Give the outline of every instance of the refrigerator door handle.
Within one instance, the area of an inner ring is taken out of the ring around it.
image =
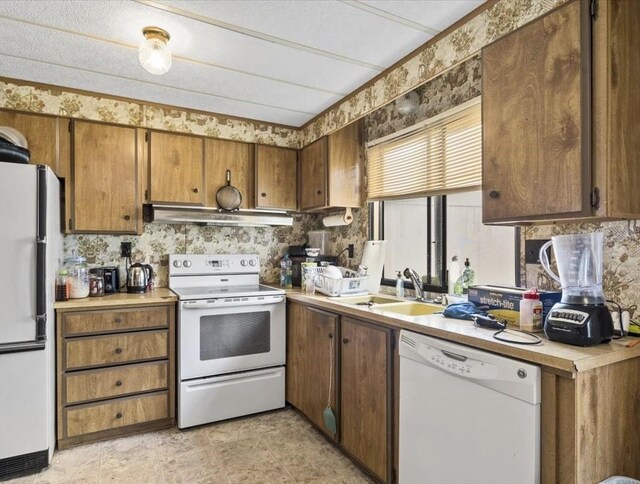
[[[47,223],[47,175],[46,166],[42,165],[38,165],[37,174],[37,205],[38,209],[37,218],[36,243],[36,314],[35,318],[36,326],[36,343],[46,341],[46,327],[47,319],[46,296],[46,255]]]

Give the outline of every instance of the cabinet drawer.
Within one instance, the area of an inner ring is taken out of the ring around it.
[[[73,339],[65,340],[65,359],[64,366],[68,369],[107,365],[128,362],[161,358],[168,356],[168,331],[150,331],[148,332],[141,332]]]
[[[102,333],[164,327],[168,327],[169,319],[168,306],[158,307],[128,309],[74,312],[65,314],[63,318],[63,332],[64,336],[68,336],[95,333]]]
[[[111,368],[76,372],[65,374],[65,404],[73,404],[93,400],[116,397],[141,392],[166,389],[168,385],[168,365],[166,361],[131,365]]]
[[[65,409],[67,427],[65,436],[70,437],[127,426],[135,424],[168,418],[169,414],[168,396],[167,391],[155,394],[111,400],[105,402],[74,407]]]

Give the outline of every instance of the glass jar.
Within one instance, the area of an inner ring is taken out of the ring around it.
[[[55,291],[55,301],[67,301],[69,298],[69,284],[67,270],[63,268],[58,271],[56,278]]]
[[[89,282],[89,269],[85,261],[87,260],[83,257],[79,256],[74,253],[72,256],[65,259],[65,265],[68,274],[69,288],[69,297],[73,299],[84,298],[89,296],[90,289]]]

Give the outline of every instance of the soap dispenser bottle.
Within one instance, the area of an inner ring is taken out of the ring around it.
[[[462,282],[463,294],[468,294],[469,285],[470,287],[473,283],[475,278],[475,271],[471,268],[469,258],[466,258],[464,265],[465,267],[462,274]]]
[[[396,286],[395,295],[400,298],[404,297],[404,282],[402,277],[402,273],[401,271],[397,271],[397,275]]]

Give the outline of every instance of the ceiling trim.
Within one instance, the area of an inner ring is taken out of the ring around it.
[[[434,36],[438,34],[441,31],[413,21],[384,10],[362,2],[358,0],[338,0],[349,6],[372,14],[409,27],[419,31],[427,33]]]
[[[199,91],[192,89],[142,80],[126,76],[117,75],[80,67],[70,66],[66,64],[44,61],[23,56],[17,56],[0,51],[0,55],[12,58],[25,60],[42,64],[66,68],[109,77],[128,81],[137,82],[144,84],[186,92],[204,96],[228,100],[235,102],[259,106],[280,111],[284,111],[309,115],[315,114],[310,112],[280,107],[279,106],[226,96]]]
[[[280,123],[219,113],[211,111],[200,110],[181,106],[172,105],[115,95],[65,86],[43,83],[35,81],[5,77],[0,76],[0,82],[15,84],[21,86],[27,86],[47,90],[57,90],[80,95],[92,97],[96,97],[135,104],[157,107],[161,109],[179,111],[187,113],[209,116],[217,118],[221,122],[227,120],[236,120],[242,122],[247,122],[256,126],[271,127],[286,129],[296,132],[300,130],[299,126],[288,125]],[[3,109],[12,109],[10,108],[0,108]]]
[[[338,54],[288,40],[274,36],[209,17],[198,14],[190,11],[159,3],[152,0],[131,0],[140,4],[211,25],[261,40],[277,44],[286,47],[329,58],[343,62],[363,67],[380,72],[385,70],[384,66],[374,64],[362,61]]]
[[[173,55],[174,59],[208,67],[242,74],[270,81],[284,84],[296,87],[344,97],[347,93],[311,86],[255,73],[218,64],[203,61],[184,56],[177,55]],[[0,19],[3,19],[15,22],[51,30],[62,33],[73,35],[116,46],[131,49],[137,51],[138,46],[70,29],[62,28],[50,25],[12,17],[0,14]]]
[[[339,100],[305,123],[299,128],[303,130],[316,121],[325,115],[372,85],[379,80],[387,76],[393,71],[417,55],[422,51],[436,43],[483,12],[502,0],[486,0],[485,2],[450,26],[423,44],[371,79],[357,88],[340,100]]]

